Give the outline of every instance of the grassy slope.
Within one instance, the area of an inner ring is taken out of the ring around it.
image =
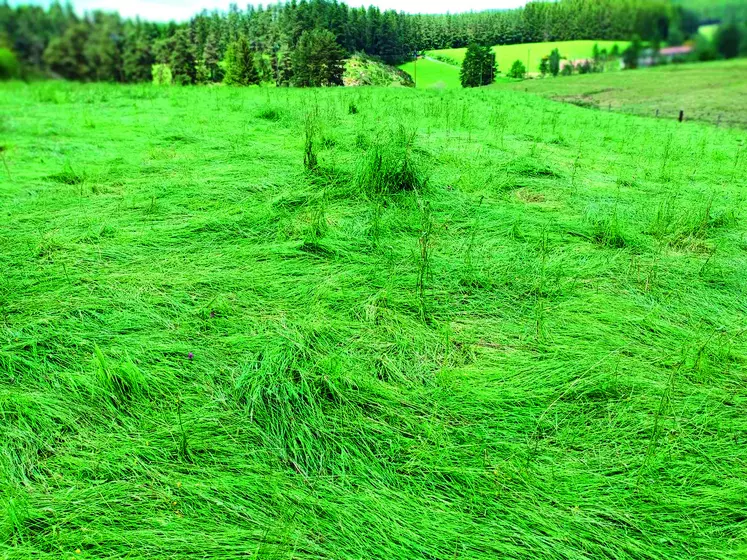
[[[508,72],[514,61],[521,60],[527,67],[530,73],[538,72],[538,67],[543,56],[548,55],[554,48],[558,48],[561,55],[570,59],[581,59],[591,57],[594,44],[598,44],[601,49],[605,48],[611,50],[616,43],[622,52],[630,43],[626,41],[602,41],[580,40],[578,41],[570,41],[535,43],[511,45],[500,45],[492,48],[495,52],[499,70],[504,73]],[[464,59],[466,48],[448,49],[433,51],[450,57],[460,62]]]
[[[0,88],[5,167],[0,167],[0,503],[0,556],[7,558],[529,558],[743,558],[747,525],[747,332],[747,226],[744,218],[747,157],[737,158],[742,132],[590,111],[508,91],[318,90],[126,87],[51,83]],[[431,177],[426,190],[388,196],[381,207],[352,185],[357,169],[404,121],[419,132],[412,155]],[[323,173],[306,175],[301,167],[305,113],[317,106]],[[425,246],[428,265],[422,300],[417,289]]]
[[[438,61],[425,59],[421,59],[416,62],[412,61],[398,67],[406,72],[415,79],[417,88],[435,88],[439,89],[448,88],[461,88],[460,75],[460,68]],[[414,70],[417,63],[417,72]]]
[[[654,116],[658,108],[660,117],[674,119],[682,109],[688,119],[715,122],[730,123],[741,126],[747,126],[747,60],[741,60],[668,66],[632,71],[529,80],[512,84],[498,84],[494,87],[522,90],[559,100],[601,107],[641,115]]]

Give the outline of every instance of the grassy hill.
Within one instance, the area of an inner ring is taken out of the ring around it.
[[[345,61],[345,68],[343,78],[344,86],[375,86],[386,87],[390,86],[413,87],[414,83],[410,75],[402,70],[383,63],[379,60],[357,53]]]
[[[619,72],[528,80],[518,83],[500,83],[493,86],[499,88],[521,90],[558,100],[593,107],[654,117],[658,109],[660,118],[674,119],[683,109],[687,119],[747,127],[747,60],[739,60],[665,66],[626,72]]]
[[[0,85],[0,512],[0,557],[9,559],[114,558],[477,559],[643,559],[740,558],[746,556],[747,464],[747,223],[744,216],[747,170],[743,131],[594,111],[498,88],[446,91],[405,88],[259,89],[13,83]]]

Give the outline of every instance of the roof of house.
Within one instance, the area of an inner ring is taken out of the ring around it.
[[[693,48],[690,46],[683,45],[683,46],[668,47],[660,49],[659,54],[662,55],[671,55],[688,54],[692,52]]]

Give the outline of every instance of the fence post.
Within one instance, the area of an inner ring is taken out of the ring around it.
[[[680,123],[682,123],[684,119],[684,111],[682,110],[680,110],[679,115],[679,119],[678,119]]]

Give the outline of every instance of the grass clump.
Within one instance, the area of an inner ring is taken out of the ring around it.
[[[84,174],[73,169],[72,165],[66,163],[62,170],[56,173],[47,176],[48,179],[58,183],[73,186],[83,184],[86,178]]]
[[[256,114],[257,118],[273,122],[279,122],[282,118],[282,114],[280,110],[276,107],[269,105],[261,107]]]
[[[415,152],[416,132],[408,130],[405,126],[401,125],[382,134],[380,139],[372,141],[366,152],[362,157],[358,169],[355,181],[356,187],[362,192],[375,196],[389,195],[409,191],[421,191],[426,187],[427,180],[422,162]]]
[[[657,206],[646,232],[658,240],[673,248],[696,250],[703,247],[703,243],[718,229],[734,225],[737,219],[735,210],[731,208],[723,209],[719,211],[714,210],[714,194],[710,193],[699,199],[687,202],[680,200],[674,195],[666,196]]]

